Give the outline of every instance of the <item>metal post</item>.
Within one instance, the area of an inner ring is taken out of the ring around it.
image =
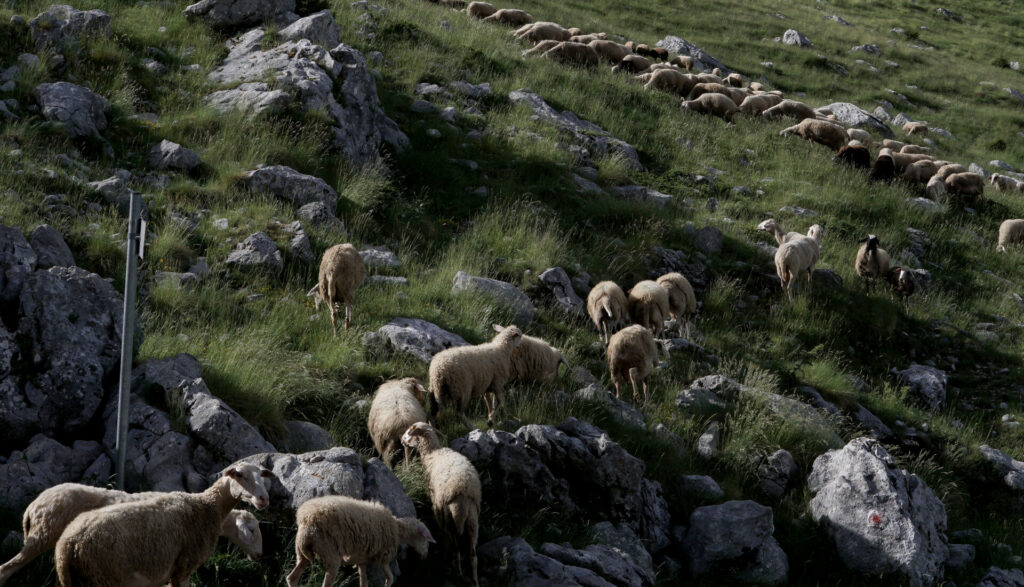
[[[132,358],[135,323],[135,314],[137,266],[141,228],[141,194],[132,192],[130,196],[130,211],[129,215],[123,316],[122,325],[121,356],[118,400],[116,448],[117,452],[116,473],[118,488],[123,490],[125,486],[125,463],[126,459]]]

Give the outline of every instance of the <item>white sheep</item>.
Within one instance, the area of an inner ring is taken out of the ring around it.
[[[424,409],[427,391],[415,377],[407,377],[402,379],[388,381],[378,387],[370,407],[367,424],[369,433],[376,449],[384,461],[390,464],[395,453],[402,447],[401,436],[415,422],[425,422],[427,418]],[[406,447],[404,451],[405,463],[409,462],[409,451]]]
[[[813,268],[819,259],[820,253],[820,240],[823,230],[819,225],[813,225],[806,236],[784,241],[779,247],[775,256],[775,262],[777,274],[786,293],[788,298],[792,300],[792,287],[801,274],[806,274],[808,291],[810,293]]]
[[[132,493],[72,483],[64,483],[45,490],[27,506],[22,519],[24,543],[19,553],[0,567],[0,585],[5,584],[10,577],[41,554],[53,549],[63,531],[79,514],[117,503],[136,502],[167,494],[158,492]],[[243,510],[232,510],[222,525],[220,534],[241,548],[254,561],[262,555],[262,538],[258,521],[251,513]]]
[[[757,116],[761,114],[766,110],[778,104],[782,101],[781,97],[771,94],[758,94],[745,97],[739,106],[739,111],[745,114],[753,116]]]
[[[568,371],[569,366],[561,352],[542,339],[530,336],[523,335],[520,343],[514,350],[511,357],[512,365],[513,380],[519,382],[545,382],[557,378],[559,366],[564,364]]]
[[[524,51],[520,54],[524,57],[541,54],[541,55],[558,45],[561,42],[552,40],[546,40],[538,43],[530,49]]]
[[[584,34],[574,35],[567,40],[578,43],[587,44],[595,40],[603,40],[607,39],[607,34],[602,32],[600,33],[594,33],[583,35]]]
[[[638,382],[642,385],[644,394],[642,403],[646,404],[649,398],[649,388],[647,379],[658,357],[658,348],[651,331],[636,323],[619,331],[612,336],[607,349],[610,375],[616,390],[616,397],[621,399],[621,382],[626,379],[632,384],[634,402],[641,403],[637,386]]]
[[[999,228],[997,250],[997,252],[1006,252],[1007,245],[1024,242],[1024,219],[1009,219],[1002,222]]]
[[[907,144],[902,146],[899,150],[899,152],[909,154],[930,154],[932,149],[923,146],[912,144]]]
[[[492,15],[497,11],[497,8],[488,2],[474,1],[469,4],[466,9],[467,14],[478,19],[482,19]]]
[[[767,120],[771,120],[781,117],[785,117],[794,118],[798,120],[809,119],[815,119],[817,115],[814,109],[807,105],[797,101],[785,99],[778,104],[762,112],[762,117]]]
[[[602,281],[593,287],[588,295],[587,304],[587,312],[598,331],[602,342],[607,343],[610,338],[628,319],[628,301],[626,295],[620,287],[613,281]]]
[[[984,178],[979,174],[971,172],[951,174],[945,178],[946,189],[949,194],[961,196],[967,196],[972,199],[982,195],[984,190]]]
[[[367,565],[375,565],[385,574],[385,587],[394,584],[390,565],[401,545],[410,545],[422,558],[426,557],[430,543],[435,542],[429,530],[416,517],[396,518],[388,508],[380,503],[364,501],[344,496],[335,495],[312,498],[300,505],[296,512],[297,533],[295,539],[296,565],[287,578],[288,587],[298,587],[302,575],[316,557],[320,558],[325,568],[324,587],[331,587],[342,563],[357,565],[361,587],[368,587]]]
[[[571,35],[567,29],[556,23],[552,22],[535,22],[523,26],[512,33],[517,38],[536,43],[547,40],[552,40],[560,42],[570,40]]]
[[[968,172],[968,168],[960,164],[954,163],[948,163],[939,168],[936,173],[937,177],[944,181],[949,176],[956,173],[963,173]]]
[[[1014,191],[1019,192],[1024,191],[1024,182],[1012,177],[997,173],[993,173],[989,179],[991,184],[1000,192],[1009,192]]]
[[[485,21],[501,24],[508,26],[520,27],[526,24],[532,23],[534,20],[530,14],[522,10],[516,9],[500,9],[482,19]]]
[[[920,121],[916,121],[914,122],[908,122],[903,125],[902,129],[908,136],[917,135],[924,136],[928,134],[928,127],[926,122]]]
[[[650,329],[656,335],[660,335],[664,329],[664,323],[670,314],[668,293],[656,281],[644,280],[639,282],[627,292],[630,317],[634,323]]]
[[[669,63],[680,68],[684,69],[689,72],[692,71],[695,62],[692,57],[688,56],[680,55],[676,55]]]
[[[898,152],[908,144],[904,142],[892,139],[885,138],[882,142],[882,147],[890,149],[896,152]]]
[[[920,160],[910,164],[904,169],[903,178],[912,183],[926,183],[934,176],[938,169],[936,162],[929,160]]]
[[[647,71],[651,68],[651,62],[642,56],[631,54],[623,58],[621,62],[612,67],[612,72],[617,72],[622,71],[635,74]]]
[[[812,142],[818,143],[828,147],[834,151],[837,151],[846,144],[848,138],[842,127],[832,123],[814,119],[805,119],[797,124],[780,131],[780,136],[795,134]]]
[[[682,96],[687,95],[692,89],[696,82],[694,76],[685,74],[678,70],[673,68],[663,69],[654,69],[652,64],[652,72],[645,78],[638,78],[646,82],[644,90],[657,89],[672,92]]]
[[[336,327],[336,305],[342,302],[345,306],[344,329],[349,329],[355,298],[355,291],[363,282],[365,275],[365,267],[361,257],[353,245],[345,243],[330,247],[323,254],[319,270],[318,284],[307,293],[307,297],[315,297],[317,309],[322,301],[328,304],[335,338],[337,334]]]
[[[866,130],[855,128],[848,128],[846,131],[849,139],[858,141],[865,146],[872,147],[874,143],[872,135]]]
[[[860,242],[864,243],[858,250],[855,261],[855,270],[858,275],[865,280],[866,287],[870,288],[870,284],[874,280],[887,278],[890,268],[890,258],[887,252],[879,247],[879,239],[875,234],[870,234]]]
[[[275,477],[272,472],[251,464],[239,464],[231,467],[206,491],[196,494],[174,492],[137,502],[114,504],[80,514],[67,527],[56,544],[55,553],[57,574],[62,587],[77,585],[129,585],[154,586],[169,583],[175,586],[187,586],[190,576],[211,554],[225,520],[239,500],[248,493],[257,509],[265,509],[269,504],[269,497],[263,483],[264,477]]]
[[[615,65],[622,61],[626,56],[632,54],[632,51],[627,47],[613,41],[601,39],[595,39],[586,44],[593,49],[602,58]]]
[[[432,358],[429,368],[430,406],[429,421],[436,423],[440,412],[449,405],[453,405],[465,425],[470,426],[464,412],[473,398],[483,395],[488,412],[488,424],[493,426],[493,419],[502,401],[505,386],[513,377],[511,355],[522,342],[522,332],[515,326],[503,329],[497,325],[493,325],[498,332],[491,342],[473,346],[454,347],[441,351]]]
[[[734,101],[728,96],[716,93],[709,93],[702,95],[694,100],[684,100],[681,104],[681,109],[707,114],[712,116],[719,117],[728,122],[732,122],[734,115],[739,111]]]
[[[944,178],[937,174],[929,178],[926,188],[926,194],[933,200],[939,202],[946,196],[946,187]]]
[[[656,282],[664,288],[668,296],[670,313],[677,321],[681,335],[685,324],[686,337],[690,335],[690,318],[696,311],[696,298],[692,286],[685,276],[677,272],[670,272],[659,277]]]
[[[451,449],[441,447],[436,430],[428,424],[419,423],[410,427],[402,439],[403,444],[418,450],[426,472],[428,493],[430,497],[436,521],[446,534],[454,540],[456,547],[456,563],[460,576],[463,571],[461,562],[463,549],[467,550],[473,584],[478,586],[476,547],[479,529],[479,517],[482,500],[482,493],[479,475],[470,461],[463,455]]]
[[[576,65],[586,67],[597,67],[600,63],[600,57],[596,51],[588,45],[578,43],[566,42],[559,42],[559,43],[541,55],[567,65]]]
[[[780,245],[788,240],[805,237],[802,233],[794,232],[785,232],[777,222],[774,219],[770,218],[758,224],[755,230],[770,232],[775,238],[778,244]]]

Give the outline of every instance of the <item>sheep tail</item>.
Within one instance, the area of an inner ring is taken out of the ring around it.
[[[614,318],[610,300],[608,297],[603,297],[601,300],[602,309],[609,319]]]
[[[571,368],[562,354],[560,352],[559,356],[559,360],[560,364],[564,365],[568,373],[571,371]]]

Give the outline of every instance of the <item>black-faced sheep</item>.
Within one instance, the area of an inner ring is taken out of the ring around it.
[[[532,23],[534,19],[530,14],[522,10],[514,9],[501,9],[482,19],[487,22],[491,22],[508,26],[520,27],[526,24]]]
[[[333,495],[308,499],[296,511],[297,534],[295,539],[296,565],[287,578],[288,587],[298,587],[302,575],[315,558],[320,558],[325,568],[324,586],[332,586],[342,563],[357,565],[361,587],[369,587],[367,565],[377,566],[385,575],[385,587],[394,583],[390,565],[401,545],[410,545],[422,558],[426,557],[430,543],[435,542],[429,530],[415,517],[397,519],[387,507],[379,503],[359,500],[344,496]]]
[[[879,247],[879,238],[875,235],[871,234],[862,240],[863,244],[858,250],[855,261],[855,271],[865,282],[866,286],[870,287],[870,283],[874,280],[887,278],[890,267],[890,258],[887,252]]]
[[[895,295],[901,298],[905,298],[913,294],[916,288],[916,280],[913,273],[898,266],[895,266],[890,269],[887,275],[887,280]]]
[[[928,127],[926,122],[918,121],[916,122],[908,122],[903,125],[902,130],[909,136],[917,135],[922,136],[927,135],[928,131]]]
[[[622,61],[616,65],[612,67],[612,72],[623,72],[636,74],[647,71],[651,65],[647,59],[638,55],[632,54],[624,57]]]
[[[574,65],[586,67],[595,67],[599,65],[600,61],[600,57],[593,48],[585,44],[566,42],[561,42],[544,53],[543,57],[549,58],[567,65]]]
[[[470,426],[464,413],[471,400],[482,394],[488,411],[488,424],[493,425],[494,416],[501,403],[505,386],[513,377],[511,357],[515,349],[522,342],[522,332],[515,326],[503,329],[497,325],[493,325],[498,332],[491,342],[473,346],[456,347],[443,350],[432,358],[429,369],[430,403],[430,421],[436,423],[440,411],[451,405],[455,408],[465,425]]]
[[[588,295],[587,302],[587,312],[598,331],[602,342],[607,343],[613,333],[628,320],[628,301],[626,295],[620,287],[613,281],[602,281],[593,287]]]
[[[367,426],[370,435],[376,449],[384,461],[390,465],[394,455],[402,447],[401,438],[405,431],[415,422],[425,422],[427,418],[424,409],[427,391],[415,377],[408,377],[403,379],[387,381],[377,389],[370,407]],[[409,451],[406,447],[404,452],[405,462],[409,462]]]
[[[681,335],[685,326],[685,333],[688,338],[690,331],[690,318],[696,313],[696,298],[692,287],[686,277],[676,271],[662,275],[657,279],[657,283],[663,287],[668,295],[670,313],[677,321]]]
[[[469,4],[466,9],[468,15],[476,18],[481,19],[491,16],[497,11],[497,8],[488,2],[474,1]]]
[[[869,169],[872,165],[870,152],[867,147],[860,145],[847,144],[839,149],[833,159],[837,162],[845,164],[858,169]]]
[[[782,286],[790,300],[792,299],[792,289],[801,274],[805,274],[807,279],[807,290],[809,294],[811,287],[811,276],[820,254],[820,238],[823,231],[819,225],[813,225],[806,236],[788,240],[780,244],[775,256],[776,271]]]
[[[770,120],[783,117],[793,118],[797,120],[812,119],[816,118],[817,114],[811,107],[803,103],[797,101],[785,99],[778,104],[766,110],[762,113],[762,117],[767,120]]]
[[[647,379],[658,357],[658,350],[653,336],[649,329],[637,324],[623,329],[612,336],[607,349],[610,374],[616,390],[616,397],[621,399],[621,382],[627,380],[632,384],[634,402],[640,403],[638,383],[643,386],[643,404],[649,399],[649,388]]]
[[[739,111],[744,114],[752,116],[760,116],[766,110],[778,104],[782,101],[781,97],[771,94],[758,94],[745,97],[739,106]]]
[[[806,119],[795,125],[780,131],[780,136],[795,134],[813,142],[819,143],[837,152],[847,141],[847,136],[842,127],[832,123],[814,119]]]
[[[645,280],[639,282],[627,292],[630,317],[634,323],[649,328],[655,335],[660,335],[664,329],[664,323],[670,315],[669,300],[667,292],[656,281]]]
[[[671,59],[669,63],[678,67],[684,69],[689,72],[692,71],[694,64],[693,58],[689,56],[678,55]]]
[[[999,228],[998,237],[997,252],[1005,252],[1008,245],[1024,242],[1024,219],[1009,219],[1002,222]]]
[[[646,57],[654,61],[668,61],[668,53],[665,49],[656,47],[652,48],[643,44],[639,44],[630,48],[637,54]]]
[[[730,122],[738,110],[734,101],[728,96],[721,94],[712,93],[705,94],[694,100],[683,101],[681,105],[682,109],[686,110],[690,110],[718,117]]]
[[[613,41],[599,39],[590,41],[588,45],[601,57],[614,65],[619,63],[626,56],[631,54],[630,49],[625,46]]]
[[[327,302],[329,309],[335,338],[336,336],[336,320],[337,304],[343,303],[345,307],[344,329],[349,329],[355,298],[355,291],[363,282],[365,275],[365,267],[361,257],[353,245],[346,243],[332,246],[324,252],[320,265],[318,283],[307,293],[307,297],[314,297],[318,309],[321,302]]]
[[[473,584],[478,586],[476,549],[479,527],[479,517],[482,500],[482,493],[479,475],[470,461],[463,455],[451,449],[441,447],[436,430],[427,424],[420,423],[412,426],[402,437],[403,444],[418,450],[426,472],[428,493],[430,497],[436,521],[440,527],[456,543],[456,563],[460,576],[463,571],[461,561],[462,551],[467,549]]]

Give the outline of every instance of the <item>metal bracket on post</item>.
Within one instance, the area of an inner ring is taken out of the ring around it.
[[[125,469],[131,385],[131,373],[136,312],[135,306],[136,300],[137,263],[141,255],[141,241],[144,237],[145,231],[144,222],[141,218],[141,194],[132,192],[130,196],[130,209],[128,227],[122,329],[120,374],[118,396],[116,449],[117,453],[116,470],[117,485],[119,489],[125,489]]]

